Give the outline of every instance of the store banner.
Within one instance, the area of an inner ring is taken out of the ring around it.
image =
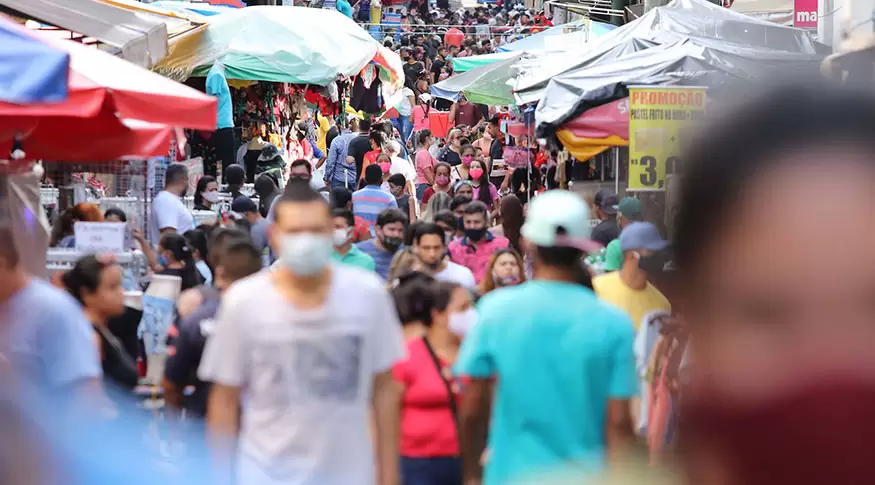
[[[818,18],[818,0],[794,0],[794,15],[793,26],[797,28],[817,28]]]
[[[704,120],[707,88],[701,87],[660,87],[638,86],[629,88],[630,113],[629,118],[629,143],[630,149],[628,190],[637,191],[665,191],[666,173],[673,173],[680,167],[682,150],[688,142],[691,135],[691,127]]]

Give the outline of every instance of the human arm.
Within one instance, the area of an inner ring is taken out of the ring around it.
[[[415,222],[417,219],[416,210],[415,203],[416,205],[415,197],[412,196],[408,198],[408,213],[409,219],[411,223]]]
[[[393,376],[393,368],[405,355],[400,324],[393,302],[387,291],[381,286],[377,286],[375,293],[376,298],[375,319],[372,327],[374,376],[373,383],[372,404],[375,423],[376,452],[378,476],[378,485],[400,485],[400,478],[399,444],[400,440],[400,401],[397,385]]]
[[[325,164],[324,182],[327,184],[332,180],[333,180],[339,154],[340,148],[337,137],[335,137],[330,146],[328,155]]]
[[[448,115],[448,120],[452,122],[455,124],[455,120],[457,111],[457,103],[454,102],[451,106]]]
[[[151,245],[145,238],[140,230],[135,228],[132,232],[132,237],[138,244],[146,260],[149,267],[153,271],[159,271],[163,269],[158,262],[157,257]]]
[[[612,370],[609,386],[606,420],[607,459],[610,465],[623,466],[634,449],[635,441],[634,425],[631,412],[630,401],[638,392],[638,381],[635,363],[634,350],[635,331],[633,326],[626,317],[622,317],[614,327],[615,334],[612,351]]]

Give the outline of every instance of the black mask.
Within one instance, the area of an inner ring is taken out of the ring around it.
[[[401,238],[393,237],[383,237],[381,241],[384,247],[389,251],[393,253],[396,252],[403,243],[403,241]]]
[[[486,232],[486,228],[479,228],[477,229],[465,229],[465,235],[469,240],[476,241],[480,241],[484,237]]]

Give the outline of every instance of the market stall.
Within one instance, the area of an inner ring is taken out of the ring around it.
[[[16,74],[0,76],[0,101],[12,103],[55,102],[64,100],[67,95],[67,72],[69,68],[69,55],[63,50],[43,42],[36,38],[24,28],[4,18],[0,18],[0,65],[4,66],[3,71]]]

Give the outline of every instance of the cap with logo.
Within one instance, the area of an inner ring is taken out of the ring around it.
[[[551,190],[535,197],[529,205],[526,220],[522,228],[521,233],[524,238],[537,246],[546,247],[573,247],[585,252],[593,252],[601,249],[601,245],[591,239],[590,212],[588,205],[584,199],[575,193],[563,190]]]
[[[602,210],[605,214],[612,215],[617,213],[616,207],[619,202],[617,195],[609,189],[601,189],[596,194],[594,198],[594,205]]]
[[[643,249],[655,252],[660,251],[668,247],[669,242],[663,239],[656,226],[650,223],[644,222],[635,222],[626,226],[623,230],[620,236],[620,243],[622,251],[637,250]]]
[[[622,215],[627,219],[631,221],[644,221],[643,210],[641,201],[633,197],[626,197],[621,200],[615,208]]]

